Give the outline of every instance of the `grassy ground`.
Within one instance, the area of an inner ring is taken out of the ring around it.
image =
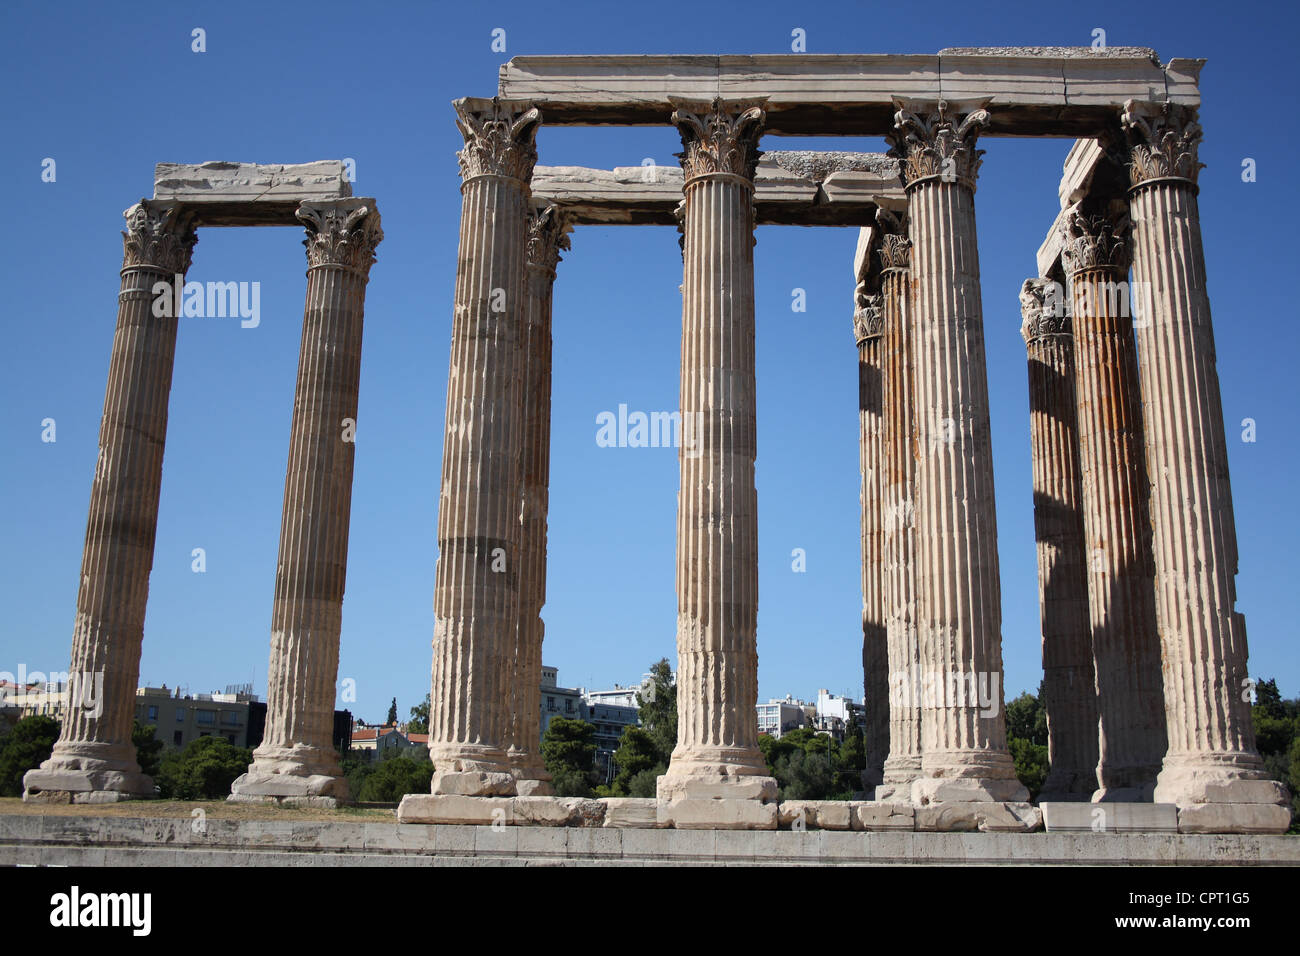
[[[113,804],[58,804],[26,803],[19,798],[0,798],[0,814],[71,816],[190,818],[193,810],[201,808],[210,819],[378,822],[395,822],[395,809],[368,807],[344,807],[335,810],[285,807],[268,804],[229,803],[225,801],[136,800]]]

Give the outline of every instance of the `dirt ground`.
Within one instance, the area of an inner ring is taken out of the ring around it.
[[[29,815],[173,818],[190,818],[193,810],[201,808],[209,819],[255,820],[375,822],[394,822],[396,815],[395,809],[374,807],[345,807],[334,810],[284,807],[267,804],[230,803],[223,801],[136,800],[113,804],[56,804],[26,803],[19,798],[0,798],[0,814],[25,814]]]

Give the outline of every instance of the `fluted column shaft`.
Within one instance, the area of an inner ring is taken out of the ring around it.
[[[514,793],[515,786],[506,752],[511,731],[510,682],[518,624],[522,525],[520,520],[525,300],[525,248],[531,171],[536,162],[535,133],[541,115],[534,109],[499,101],[457,101],[457,116],[466,144],[460,155],[463,199],[439,507],[429,751],[435,766],[432,793]]]
[[[1147,498],[1148,480],[1142,445],[1142,421],[1135,340],[1128,312],[1126,248],[1106,216],[1086,216],[1076,211],[1069,220],[1063,261],[1071,279],[1076,370],[1076,394],[1085,535],[1089,567],[1089,605],[1100,720],[1098,786],[1092,800],[1149,801],[1166,744]]]
[[[191,218],[169,203],[143,199],[124,213],[127,223],[117,318],[99,437],[99,451],[90,497],[70,664],[70,704],[51,757],[24,777],[25,797],[45,800],[106,801],[153,795],[153,781],[141,773],[131,735],[150,572],[153,562],[162,467],[177,328],[177,282],[183,282],[196,241]]]
[[[853,326],[858,349],[861,490],[860,495],[863,605],[862,619],[865,725],[864,734],[866,765],[862,775],[863,786],[869,790],[881,783],[889,745],[889,665],[886,620],[886,575],[884,555],[884,413],[882,387],[882,295],[858,293]]]
[[[1089,600],[1075,388],[1075,351],[1070,318],[1060,301],[1044,302],[1045,280],[1030,279],[1022,290],[1023,334],[1027,346],[1034,506],[1044,678],[1042,703],[1047,715],[1050,770],[1038,800],[1071,801],[1088,800],[1096,786],[1099,722],[1089,612]]]
[[[753,243],[753,177],[763,113],[757,109],[727,111],[715,106],[702,116],[680,108],[672,117],[682,134],[685,181],[683,320],[680,403],[683,434],[677,530],[678,660],[678,739],[667,774],[660,780],[659,795],[667,799],[694,796],[693,782],[703,780],[705,787],[749,778],[735,795],[768,798],[776,790],[757,745],[757,499],[754,478],[756,448]]]
[[[920,803],[954,800],[1024,800],[1028,793],[1016,778],[1006,742],[1002,696],[1001,613],[991,443],[973,194],[980,153],[974,147],[978,127],[987,122],[987,112],[975,109],[956,122],[944,103],[932,110],[900,109],[896,119],[895,150],[903,155],[912,248],[912,302],[915,314],[915,386],[918,454],[916,478],[916,577],[922,683],[922,776],[913,785],[913,799]]]
[[[522,474],[521,504],[522,536],[519,578],[520,606],[512,669],[512,731],[508,754],[518,791],[542,796],[552,792],[540,751],[540,691],[544,626],[540,612],[545,603],[552,383],[552,293],[560,249],[568,249],[567,222],[557,207],[549,206],[531,212],[528,223],[526,311],[524,335]]]
[[[232,785],[232,799],[299,797],[349,799],[348,787],[331,740],[345,587],[366,286],[382,231],[373,199],[358,199],[305,203],[296,211],[307,230],[307,288],[285,486],[272,616],[266,728],[248,772]]]
[[[882,239],[881,303],[883,326],[881,381],[884,426],[883,515],[887,650],[889,666],[889,751],[883,767],[883,788],[877,788],[876,799],[893,798],[910,799],[910,787],[921,771],[921,741],[919,651],[916,613],[915,568],[915,501],[916,435],[913,356],[915,331],[910,304],[910,242],[901,235],[885,234]]]
[[[1130,207],[1133,235],[1133,270],[1141,309],[1138,325],[1146,453],[1150,473],[1157,611],[1163,657],[1168,748],[1155,790],[1155,800],[1186,805],[1206,803],[1287,804],[1285,789],[1264,777],[1251,722],[1244,618],[1235,609],[1235,577],[1238,561],[1225,434],[1195,184],[1200,129],[1191,110],[1130,102],[1122,116],[1132,150]]]

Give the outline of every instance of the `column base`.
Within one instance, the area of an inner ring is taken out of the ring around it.
[[[1258,758],[1252,755],[1231,755],[1211,761],[1168,760],[1156,779],[1154,794],[1157,801],[1177,804],[1180,809],[1198,804],[1240,804],[1275,805],[1290,809],[1290,793],[1283,784],[1267,777]]]
[[[66,803],[109,803],[135,799],[150,799],[157,796],[154,781],[140,771],[133,746],[106,744],[94,742],[78,742],[70,744],[56,744],[50,757],[37,768],[24,774],[24,800],[31,802]]]
[[[233,782],[228,800],[232,802],[275,803],[304,806],[331,807],[351,803],[349,783],[342,773],[335,750],[301,745],[288,747],[259,746],[254,752],[254,760],[246,772]]]
[[[921,776],[921,757],[918,755],[887,758],[884,765],[882,781],[876,788],[872,799],[878,802],[901,803],[911,804],[912,783]]]
[[[450,770],[448,771],[435,771],[432,778],[430,791],[431,795],[449,795],[478,797],[499,796],[514,796],[517,792],[516,778],[508,772],[462,771]]]
[[[686,799],[756,800],[764,803],[775,801],[777,797],[777,782],[769,773],[766,763],[758,748],[708,748],[674,752],[667,772],[658,778],[656,791],[658,799],[671,802]]]
[[[515,793],[519,796],[554,796],[552,778],[545,768],[544,763],[540,756],[534,753],[511,750],[509,754],[511,773],[515,780]]]
[[[936,755],[933,761],[927,755],[922,758],[922,775],[912,782],[911,798],[914,805],[921,806],[946,802],[1013,803],[1028,802],[1028,790],[1015,775],[1013,763],[1008,753],[959,754]]]

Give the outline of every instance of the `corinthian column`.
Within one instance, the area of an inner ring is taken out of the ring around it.
[[[886,587],[886,625],[889,672],[889,753],[883,768],[883,782],[874,795],[876,800],[910,801],[912,783],[920,776],[922,759],[919,678],[919,652],[916,611],[915,568],[915,501],[916,435],[913,362],[915,330],[910,301],[911,243],[893,217],[876,217],[891,229],[883,234],[880,250],[883,326],[881,380],[884,421],[883,519]]]
[[[1053,286],[1048,279],[1026,279],[1020,295],[1028,365],[1035,535],[1037,546],[1043,670],[1043,704],[1047,716],[1050,771],[1039,794],[1039,801],[1086,801],[1097,786],[1098,712],[1089,610],[1075,389],[1075,351],[1071,319],[1060,297],[1047,294]]]
[[[753,275],[753,181],[764,114],[758,107],[714,102],[710,108],[679,108],[671,117],[682,135],[685,203],[682,361],[680,401],[683,430],[677,535],[678,657],[678,741],[658,788],[659,798],[678,801],[717,797],[754,798],[754,808],[734,808],[736,826],[775,826],[775,783],[757,746],[756,716],[757,506],[754,478],[755,448],[754,284]],[[683,806],[675,823],[679,826],[691,808]],[[701,808],[706,815],[721,808]]]
[[[1074,211],[1067,221],[1062,260],[1072,288],[1078,435],[1084,520],[1089,571],[1089,608],[1100,723],[1098,785],[1093,801],[1149,801],[1166,744],[1147,499],[1148,481],[1142,446],[1142,426],[1136,348],[1128,310],[1127,277],[1128,253],[1111,217]]]
[[[975,181],[982,151],[975,149],[978,129],[989,121],[985,109],[954,108],[942,101],[927,106],[899,104],[891,145],[902,160],[912,243],[912,303],[915,310],[915,384],[917,439],[916,541],[918,613],[922,683],[922,777],[913,783],[913,802],[1026,800],[1028,791],[1017,781],[1006,745],[1002,693],[1001,616],[989,411],[974,208]]]
[[[177,327],[176,304],[196,239],[190,216],[174,203],[142,200],[125,212],[124,254],[116,324],[99,439],[99,453],[92,486],[71,653],[69,708],[50,758],[24,776],[25,800],[98,803],[153,795],[153,780],[141,773],[131,736],[149,578],[153,560],[162,466]]]
[[[854,332],[858,350],[860,442],[862,582],[864,603],[862,616],[865,725],[864,734],[866,765],[861,777],[864,788],[872,789],[881,783],[889,742],[889,668],[885,608],[885,573],[882,511],[884,474],[883,449],[884,411],[882,401],[882,295],[868,293],[866,277],[859,282],[855,295]]]
[[[535,136],[541,113],[525,104],[496,100],[459,100],[454,104],[466,147],[459,153],[462,179],[462,212],[439,506],[429,750],[435,767],[432,793],[479,795],[515,793],[508,752],[511,730],[511,674],[519,626],[519,577],[522,564],[521,469],[525,327],[525,257],[531,174],[536,161]]]
[[[1150,471],[1157,610],[1163,659],[1168,746],[1153,798],[1178,804],[1184,829],[1285,830],[1290,817],[1285,787],[1266,778],[1256,747],[1251,720],[1245,620],[1235,609],[1237,549],[1224,426],[1197,203],[1197,148],[1201,133],[1193,111],[1181,107],[1128,102],[1122,116],[1131,149],[1130,213],[1133,225],[1133,270],[1141,309],[1138,326],[1147,461]]]
[[[552,379],[552,291],[561,249],[568,249],[570,223],[558,206],[550,205],[534,210],[528,218],[526,302],[524,331],[522,493],[522,541],[519,574],[520,609],[512,665],[512,732],[508,755],[519,795],[550,795],[553,791],[540,752],[540,690],[544,625],[540,613],[545,602]]]
[[[348,784],[331,741],[347,558],[366,283],[383,232],[373,198],[302,203],[295,215],[306,226],[307,290],[287,468],[272,617],[266,729],[248,771],[233,783],[230,801],[275,801],[331,805],[349,800]]]

